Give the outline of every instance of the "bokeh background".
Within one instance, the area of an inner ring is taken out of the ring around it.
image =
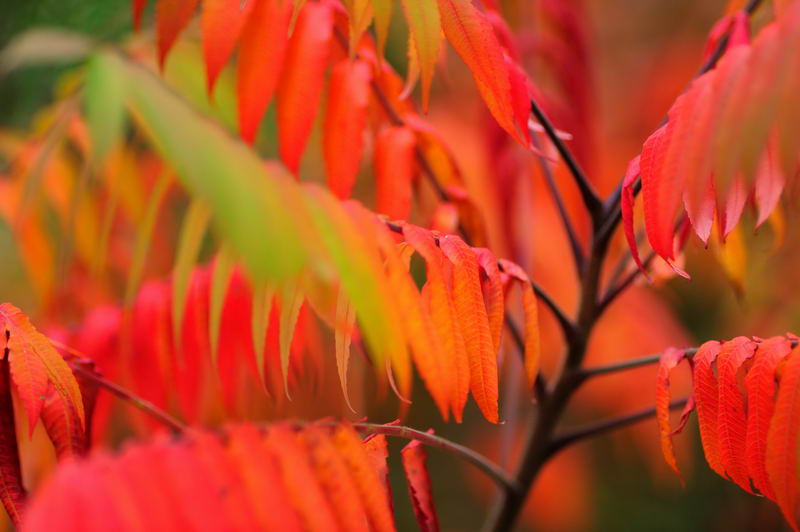
[[[707,32],[726,10],[726,1],[590,0],[506,0],[501,6],[517,37],[526,70],[548,97],[548,107],[558,126],[574,135],[573,146],[599,190],[608,194],[619,181],[626,166],[702,62]],[[546,467],[527,504],[521,528],[549,531],[781,530],[785,526],[774,504],[747,494],[716,476],[703,462],[695,419],[677,439],[679,462],[686,476],[685,489],[661,461],[656,423],[652,420],[567,448]],[[685,258],[692,282],[660,273],[654,285],[637,285],[613,305],[592,338],[589,363],[605,363],[657,352],[670,345],[687,346],[742,334],[766,337],[800,329],[800,305],[795,295],[800,284],[796,218],[789,209],[780,221],[754,232],[752,217],[746,218],[733,253],[704,248],[695,240],[689,241]],[[513,148],[487,114],[464,67],[451,52],[436,77],[430,116],[453,150],[464,174],[467,189],[484,214],[489,245],[497,254],[520,262],[566,309],[575,310],[576,288],[567,245],[535,160]],[[505,347],[501,387],[503,425],[490,427],[471,404],[463,424],[443,424],[421,382],[415,385],[414,403],[403,423],[420,428],[433,427],[438,434],[474,447],[509,467],[534,407],[522,389],[521,370],[511,346]],[[132,36],[128,0],[37,0],[0,3],[0,48],[27,30],[46,27],[73,30],[100,42],[129,43]],[[64,312],[42,302],[21,259],[8,220],[0,219],[0,301],[14,301],[36,319],[68,330],[77,328],[96,305],[116,303],[121,297],[122,280],[98,294],[83,295]],[[0,73],[0,129],[4,138],[35,135],[44,110],[54,102],[76,64],[31,66]],[[478,530],[494,490],[484,478],[453,458],[432,449],[429,462],[443,530]],[[353,393],[359,415],[351,415],[343,404],[332,360],[328,358],[318,386],[294,405],[254,407],[246,417],[343,415],[387,422],[399,415],[397,400],[365,379]],[[571,427],[653,405],[655,368],[645,368],[591,381],[578,393],[565,424]],[[158,218],[160,238],[145,264],[145,281],[168,276],[182,204]],[[201,83],[196,23],[185,34],[168,67],[177,76]],[[415,527],[396,458],[390,462],[400,528],[410,530]],[[399,73],[405,72],[406,29],[396,15],[386,56]],[[562,347],[554,325],[543,308],[545,373],[553,373]],[[322,170],[318,139],[313,139],[300,174],[303,179],[321,180]],[[257,147],[266,157],[276,153],[273,117],[268,114]],[[118,445],[138,430],[123,423],[112,423],[102,444]],[[586,224],[569,181],[561,170],[556,175],[585,234]],[[356,192],[369,206],[372,190],[369,166],[365,164]],[[29,460],[38,461],[30,482],[37,483],[52,463],[36,451]],[[146,12],[144,33],[134,38],[145,49],[152,40],[151,10]],[[0,182],[14,164],[13,153],[4,149],[0,156]],[[686,368],[673,379],[676,398],[688,390]],[[623,259],[627,251],[619,238],[614,256]],[[413,215],[426,224],[431,214],[421,209]],[[220,97],[217,112],[232,116]],[[759,13],[754,25],[769,16],[767,7]],[[223,78],[221,91],[230,90],[230,79]],[[354,372],[368,373],[356,360]],[[401,443],[390,442],[395,452]]]

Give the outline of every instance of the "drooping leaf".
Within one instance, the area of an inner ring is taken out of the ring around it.
[[[420,442],[415,440],[406,445],[401,452],[402,462],[414,511],[420,530],[424,532],[438,532],[439,528],[438,519],[433,501],[431,481],[426,464],[427,455],[424,448]]]
[[[209,223],[211,213],[207,206],[202,200],[194,199],[188,208],[181,227],[172,275],[172,304],[173,338],[175,339],[178,355],[182,357],[182,330],[191,273],[196,263],[199,251]]]
[[[103,162],[110,149],[120,140],[125,124],[124,105],[124,86],[119,78],[113,75],[113,70],[99,63],[107,60],[106,56],[96,55],[88,61],[85,87],[86,115],[92,142],[92,154],[96,162]]]
[[[492,423],[498,423],[497,403],[498,399],[497,354],[495,349],[481,290],[477,258],[471,248],[456,236],[446,235],[439,239],[441,249],[453,265],[453,298],[457,319],[463,335],[469,362],[470,390],[484,416]]]
[[[329,52],[329,47],[333,25],[333,14],[329,4],[321,3],[311,3],[303,8],[287,48],[284,64],[277,91],[277,115],[280,155],[289,170],[296,175],[320,102]]]
[[[527,125],[527,115],[524,123],[518,123],[508,70],[501,46],[487,17],[469,0],[437,0],[443,29],[447,39],[472,72],[479,90],[488,108],[500,126],[522,145],[527,147],[530,143]]]
[[[525,344],[524,363],[529,389],[533,390],[539,371],[541,352],[541,337],[539,324],[537,299],[529,278],[522,268],[512,262],[500,259],[499,263],[507,275],[516,280],[522,290],[522,300],[525,322]]]
[[[279,323],[280,327],[279,338],[279,352],[285,395],[291,400],[289,389],[289,368],[292,340],[294,337],[300,310],[304,299],[299,281],[287,283],[283,288],[280,297],[280,312]]]
[[[683,485],[683,478],[677,465],[671,436],[672,432],[669,419],[670,403],[669,377],[670,373],[680,362],[684,357],[684,351],[678,349],[670,348],[665,350],[661,357],[657,378],[656,393],[656,415],[660,433],[662,452],[667,463],[681,479]]]
[[[23,485],[15,427],[14,409],[12,399],[11,380],[8,357],[4,354],[0,362],[0,498],[8,515],[15,526],[19,526],[25,505],[26,493]]]
[[[85,427],[84,410],[78,385],[68,365],[44,335],[35,329],[25,314],[9,303],[1,303],[0,308],[0,329],[3,333],[0,337],[10,368],[11,379],[28,416],[29,431],[31,435],[39,418],[44,399],[47,395],[48,385],[52,385],[60,399],[71,406],[77,414],[77,423]]]
[[[699,348],[693,359],[693,383],[694,397],[696,403],[701,440],[706,460],[710,467],[720,475],[724,477],[724,471],[721,467],[718,431],[718,421],[719,399],[717,378],[712,367],[721,351],[721,344],[716,341],[708,341]]]
[[[391,219],[407,219],[411,209],[412,193],[412,182],[416,168],[416,137],[412,130],[406,127],[389,127],[378,133],[374,150],[374,169],[376,184],[376,211],[387,216]]]
[[[717,357],[718,389],[719,402],[717,435],[719,443],[720,465],[728,477],[746,491],[752,493],[747,473],[747,464],[745,455],[746,439],[746,415],[744,397],[738,385],[737,375],[742,365],[753,356],[756,346],[753,341],[745,337],[738,337],[723,344]]]
[[[168,55],[175,42],[179,34],[189,22],[198,4],[198,0],[159,0],[156,4],[156,21],[158,40],[158,58],[160,66],[163,70]],[[138,15],[136,18],[138,25]]]
[[[143,12],[147,4],[147,0],[131,0],[132,8],[132,17],[134,30],[138,31],[140,29]]]
[[[388,443],[386,437],[382,434],[373,434],[364,440],[363,444],[365,451],[381,481],[386,495],[390,510],[393,510],[393,505],[390,482],[389,481],[389,471],[387,463],[388,457]]]
[[[241,35],[237,76],[238,111],[240,134],[245,141],[252,144],[255,139],[261,119],[270,103],[279,80],[288,40],[287,36],[291,13],[291,4],[282,0],[258,0],[247,18]]]
[[[477,259],[486,276],[486,282],[481,284],[484,288],[484,297],[486,301],[487,312],[495,351],[499,353],[501,345],[500,343],[502,332],[504,317],[504,300],[502,280],[497,261],[491,251],[485,248],[474,248]]]
[[[766,497],[775,500],[775,494],[770,483],[766,467],[767,440],[770,424],[774,413],[776,388],[775,373],[778,366],[791,351],[791,344],[785,337],[774,337],[759,343],[757,350],[757,355],[745,378],[745,384],[748,403],[746,445],[745,451],[748,474],[756,489]]]
[[[377,39],[376,46],[376,54],[380,61],[383,58],[391,22],[392,12],[393,0],[372,0],[372,9],[375,22],[375,30]]]
[[[350,350],[353,328],[355,325],[355,314],[352,307],[349,303],[344,295],[340,292],[337,298],[336,309],[336,319],[334,331],[335,335],[335,344],[337,369],[342,390],[347,406],[351,411],[355,412],[349,397],[348,378],[348,373]]]
[[[422,82],[422,109],[427,112],[429,104],[429,98],[432,81],[441,46],[442,32],[438,2],[430,1],[402,0],[402,5],[409,28],[411,43],[414,48],[414,56],[417,60]]]
[[[253,291],[251,322],[251,330],[253,338],[253,347],[258,371],[262,384],[266,384],[264,372],[266,339],[275,291],[274,287],[265,283],[255,284]]]
[[[63,401],[51,385],[43,406],[41,414],[42,421],[49,438],[53,442],[57,458],[63,459],[67,457],[79,457],[86,453],[88,446],[87,436],[81,423],[77,412],[71,403]]]
[[[221,323],[224,303],[235,265],[233,256],[227,248],[222,248],[217,255],[214,265],[209,295],[209,336],[211,347],[211,354],[213,367],[217,367]]]
[[[240,36],[245,23],[256,0],[203,0],[202,7],[203,52],[205,61],[207,88],[207,93],[211,95],[218,77],[231,55]]]
[[[361,60],[343,60],[334,66],[331,75],[323,128],[323,150],[328,186],[335,196],[341,199],[349,198],[358,172],[363,148],[363,134],[366,123],[366,114],[371,76],[371,70],[368,64]]]

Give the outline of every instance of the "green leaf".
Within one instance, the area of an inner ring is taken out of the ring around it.
[[[102,54],[98,54],[91,57],[87,65],[85,88],[85,100],[87,121],[91,140],[93,160],[97,163],[103,161],[110,150],[120,138],[125,127],[124,88],[123,80],[115,74],[113,66],[109,64],[109,56]]]

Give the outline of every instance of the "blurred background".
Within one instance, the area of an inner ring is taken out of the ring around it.
[[[572,145],[598,189],[607,195],[621,179],[627,164],[702,63],[707,33],[728,7],[724,0],[662,2],[653,0],[508,0],[500,2],[529,75],[546,97],[546,105],[557,126],[573,135]],[[676,440],[678,460],[686,478],[685,489],[663,463],[654,419],[572,446],[556,456],[543,472],[526,507],[521,528],[548,531],[780,530],[785,527],[775,504],[743,493],[733,484],[716,477],[703,460],[694,417]],[[797,236],[795,215],[790,210],[756,232],[751,212],[724,251],[714,242],[708,250],[691,237],[685,253],[686,268],[694,280],[674,279],[658,265],[655,285],[636,285],[609,309],[592,338],[588,364],[601,364],[658,352],[668,346],[688,346],[738,335],[770,336],[800,330],[800,304],[795,296],[800,285],[800,250],[790,244]],[[483,216],[486,243],[497,255],[517,261],[569,311],[575,311],[576,287],[568,247],[536,160],[516,147],[489,117],[463,65],[450,50],[435,80],[429,118],[451,148],[463,175],[464,185]],[[91,269],[71,265],[65,247],[80,257],[81,235],[72,235],[55,221],[44,222],[53,244],[51,251],[26,256],[10,217],[0,215],[0,301],[13,301],[40,323],[94,355],[103,349],[103,327],[120,318],[115,306],[123,299],[139,225],[145,216],[147,191],[156,179],[155,163],[142,154],[130,172],[144,184],[126,189],[130,222],[115,229],[108,246],[109,260],[102,282],[94,283]],[[292,404],[273,404],[253,394],[235,398],[229,410],[196,412],[196,421],[213,425],[224,417],[241,419],[312,418],[333,414],[382,422],[396,418],[402,410],[391,393],[369,379],[365,360],[354,357],[352,398],[358,414],[349,413],[340,394],[329,334],[312,332],[313,324],[300,335],[323,348],[314,354],[313,385],[304,385],[298,376]],[[0,72],[0,186],[36,166],[18,164],[28,139],[42,139],[80,64],[33,65]],[[37,0],[0,3],[0,49],[31,28],[62,28],[99,40],[131,47],[153,63],[152,6],[146,11],[142,34],[133,37],[128,0]],[[512,345],[507,345],[501,379],[501,426],[488,425],[471,402],[463,424],[443,423],[422,383],[418,382],[404,422],[471,446],[511,468],[520,439],[535,408],[523,390],[522,371]],[[494,490],[480,474],[447,455],[431,449],[429,461],[442,530],[478,530]],[[590,381],[577,395],[564,426],[576,426],[654,405],[654,366]],[[167,66],[166,80],[230,127],[233,114],[231,72],[223,74],[214,106],[205,100],[196,22],[183,35]],[[167,206],[156,217],[156,233],[142,268],[143,293],[157,293],[171,269],[179,224],[187,204],[178,191],[169,191]],[[152,428],[123,408],[109,403],[104,434],[96,437],[98,444],[116,446],[133,434],[148,433]],[[400,74],[405,74],[407,34],[397,6],[387,50],[387,58]],[[544,331],[544,372],[552,375],[561,354],[561,340],[549,314],[541,307]],[[400,528],[415,529],[395,451],[390,462]],[[31,485],[37,483],[53,463],[35,438],[26,452]],[[314,133],[301,168],[301,180],[323,180],[318,134]],[[575,191],[562,168],[555,171],[585,239],[588,226]],[[44,171],[44,186],[67,187],[64,174],[78,182],[74,158],[67,152],[63,168]],[[275,156],[274,110],[269,111],[256,146],[265,157]],[[355,196],[372,207],[373,185],[369,163],[364,163]],[[135,378],[127,376],[140,394],[180,413],[182,408]],[[424,190],[412,215],[415,223],[431,225],[435,212]],[[673,379],[673,396],[683,397],[688,389],[688,369],[682,366]],[[616,239],[611,266],[629,253],[621,238]],[[53,262],[33,269],[25,256]],[[767,6],[755,18],[755,28],[770,16]],[[209,242],[201,256],[210,257]]]

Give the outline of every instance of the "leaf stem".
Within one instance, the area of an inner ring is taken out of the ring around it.
[[[179,434],[184,433],[188,428],[178,420],[149,401],[146,400],[129,391],[121,386],[106,379],[94,371],[89,370],[77,364],[69,363],[73,372],[103,388],[119,398],[129,403],[152,417],[170,429],[174,433]]]
[[[354,423],[353,427],[359,432],[366,434],[379,434],[419,441],[427,446],[445,451],[472,464],[482,471],[493,480],[504,490],[510,492],[521,492],[521,486],[514,480],[509,478],[502,469],[484,456],[467,447],[433,434],[408,427],[399,425],[388,425],[369,423]]]

